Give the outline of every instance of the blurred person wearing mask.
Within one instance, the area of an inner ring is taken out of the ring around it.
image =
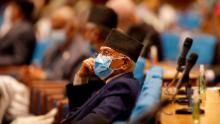
[[[54,12],[55,11],[59,8],[66,5],[66,0],[30,0],[34,3],[36,10],[35,8],[34,15],[35,18],[34,18],[36,22],[35,27],[36,27],[37,41],[40,42],[46,42],[48,37],[49,37],[50,33],[51,29],[52,30],[50,18]]]
[[[111,123],[118,120],[126,120],[129,116],[137,98],[140,90],[140,85],[136,79],[133,76],[132,72],[135,66],[135,62],[136,62],[143,46],[140,42],[114,29],[113,29],[108,36],[105,41],[104,46],[102,46],[98,55],[96,58],[90,58],[84,61],[76,75],[72,85],[73,85],[73,89],[71,93],[67,91],[67,95],[69,99],[71,111],[67,115],[62,122],[64,124],[71,123],[78,124],[87,123],[85,124],[102,123]],[[90,75],[96,75],[105,82],[104,86],[94,91],[91,91],[90,86],[93,85],[86,81]],[[69,97],[71,97],[78,100],[74,100]]]
[[[52,42],[56,45],[53,47],[46,52],[44,61],[43,66],[47,71],[47,78],[50,79],[63,79],[61,78],[69,79],[71,78],[71,74],[75,72],[77,68],[84,59],[89,57],[90,54],[88,50],[88,46],[87,43],[81,40],[79,35],[77,31],[77,22],[73,20],[75,20],[75,15],[70,7],[65,7],[65,6],[54,12],[54,16],[52,16],[51,22],[52,26],[51,37]]]
[[[63,79],[65,74],[67,70],[71,68],[72,65],[78,63],[79,59],[85,54],[87,50],[84,46],[84,45],[81,41],[77,40],[76,32],[77,30],[74,11],[69,7],[67,6],[63,6],[54,11],[51,17],[51,26],[52,28],[49,39],[51,44],[49,48],[47,49],[43,58],[43,61],[42,68],[35,66],[28,67],[23,70],[24,75],[29,75],[28,77],[32,78],[53,79]]]
[[[32,58],[33,51],[35,47],[36,41],[35,37],[34,30],[31,23],[32,17],[32,12],[34,8],[32,3],[27,1],[21,0],[13,0],[13,1],[9,3],[5,10],[5,17],[6,17],[1,28],[0,47],[0,57],[1,61],[0,62],[0,66],[21,65],[26,64],[30,64],[30,62]]]
[[[107,7],[111,8],[117,13],[118,17],[118,28],[124,31],[126,31],[129,26],[137,23],[138,22],[137,17],[135,11],[135,3],[131,0],[109,0],[106,4]]]

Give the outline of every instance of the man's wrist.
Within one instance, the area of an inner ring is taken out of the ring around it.
[[[73,85],[75,86],[85,84],[89,83],[88,82],[88,77],[83,77],[78,75],[80,74],[77,73],[74,78]]]

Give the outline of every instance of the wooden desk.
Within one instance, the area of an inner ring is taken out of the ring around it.
[[[15,75],[19,73],[20,71],[24,66],[8,66],[4,67],[0,67],[0,74],[14,74]]]
[[[164,71],[164,76],[163,74],[164,80],[164,82],[169,82],[173,79],[176,72],[176,66],[177,66],[176,62],[168,61],[165,61],[158,63],[158,66],[162,67]],[[196,65],[192,70],[190,74],[190,79],[194,82],[195,82],[199,74],[199,65]],[[149,70],[151,67],[152,66],[150,61],[148,60],[147,59],[146,64],[145,70]]]
[[[219,124],[220,122],[220,97],[219,90],[208,89],[206,95],[206,102],[204,107],[205,113],[206,114],[202,115],[201,116],[200,124]],[[166,114],[162,112],[161,115],[161,124],[193,124],[192,115],[175,115],[177,114],[171,115],[166,115]],[[179,109],[184,107],[185,106],[174,104],[169,106],[162,111],[167,112],[175,112],[176,109]]]

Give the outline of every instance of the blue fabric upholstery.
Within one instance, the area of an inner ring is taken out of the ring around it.
[[[135,68],[133,72],[135,78],[140,82],[141,86],[143,85],[144,81],[144,71],[146,63],[146,59],[140,56],[137,61],[136,64]]]
[[[212,63],[214,59],[217,40],[213,35],[203,34],[194,34],[192,38],[193,38],[193,44],[190,51],[188,55],[193,52],[197,53],[199,56],[197,63],[200,64],[212,64]],[[162,44],[163,48],[164,58],[166,60],[176,61],[177,60],[179,55],[182,48],[180,43],[180,34],[172,32],[165,32],[161,34]]]
[[[177,15],[177,25],[181,28],[189,30],[193,30],[197,29],[201,26],[202,22],[202,19],[199,13],[194,11],[187,11],[185,12],[178,12]]]
[[[32,63],[40,65],[42,64],[43,58],[46,51],[50,46],[50,43],[47,41],[38,41],[33,55],[32,62]]]
[[[131,121],[136,118],[140,116],[140,114],[144,113],[145,112],[149,112],[153,106],[160,102],[161,93],[162,81],[163,71],[161,67],[155,67],[157,66],[153,67],[147,72],[147,75],[142,88],[141,91],[141,92],[134,108],[131,114],[130,119]]]
[[[141,90],[141,92],[135,106],[132,111],[129,121],[129,122],[132,121],[138,117],[143,113],[148,112],[150,112],[152,107],[160,102],[161,93],[162,81],[163,71],[161,67],[155,66],[156,67],[152,67],[148,72]],[[126,124],[126,122],[118,121],[119,122],[114,122],[114,124]]]
[[[179,55],[179,42],[180,38],[178,33],[166,32],[165,32],[161,34],[161,37],[163,57],[166,60],[170,60],[174,61],[177,60],[177,59]]]
[[[200,64],[212,64],[214,59],[216,46],[217,42],[216,38],[214,36],[210,35],[202,34],[198,34],[200,35],[195,35],[193,38],[194,41],[191,49],[190,52],[196,52],[199,56],[197,63]]]

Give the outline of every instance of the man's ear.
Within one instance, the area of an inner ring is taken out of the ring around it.
[[[130,60],[126,57],[124,58],[123,59],[124,63],[121,67],[122,70],[125,71],[129,69],[131,64]]]

